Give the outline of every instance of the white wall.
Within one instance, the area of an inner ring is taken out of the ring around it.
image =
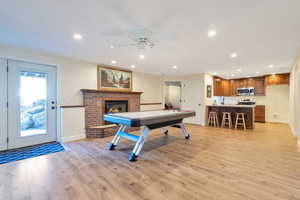
[[[300,51],[293,65],[292,64],[292,68],[290,76],[290,126],[294,135],[299,138],[298,139],[298,143],[300,147]]]
[[[63,134],[61,138],[62,141],[65,142],[82,139],[86,137],[85,132],[85,110],[82,106],[78,108],[69,108],[61,109],[61,121],[62,119],[61,127]]]
[[[142,105],[141,108],[142,111],[163,109],[163,82],[163,78],[164,77],[155,75],[142,73],[138,72],[133,72],[133,90],[136,91],[140,91],[144,93],[141,96],[141,103],[162,103],[158,105]]]
[[[274,122],[289,123],[289,85],[271,85],[266,87],[266,96],[259,96],[255,97],[257,105],[265,105],[266,107],[266,121],[269,122]]]
[[[33,50],[0,45],[0,57],[17,59],[20,60],[29,61],[44,64],[56,65],[58,68],[58,100],[59,106],[64,105],[83,105],[83,100],[80,89],[97,89],[97,64],[59,56],[47,53],[40,52],[37,50]],[[141,97],[141,103],[163,103],[162,92],[162,77],[153,75],[136,72],[133,72],[133,90],[144,92]],[[80,135],[82,135],[84,124],[84,113],[82,108],[73,108],[71,109],[63,109],[59,111],[62,123],[61,125],[62,129],[62,134],[61,136],[64,141],[68,141],[74,139],[79,139]],[[140,110],[149,110],[162,108],[163,104],[159,105],[154,105],[142,106]]]

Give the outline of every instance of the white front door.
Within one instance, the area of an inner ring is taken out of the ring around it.
[[[57,115],[56,110],[56,103],[57,99],[56,94],[56,68],[52,66],[36,64],[12,60],[7,60],[8,72],[8,89],[7,93],[8,99],[8,145],[7,143],[8,149],[10,149],[44,143],[54,141],[56,140],[57,131],[56,124]]]
[[[194,124],[205,125],[203,124],[204,120],[204,114],[203,116],[204,109],[204,105],[203,101],[204,95],[203,97],[204,91],[204,82],[200,79],[197,79],[193,80],[188,80],[182,81],[182,98],[181,109],[184,110],[193,110],[196,112],[196,116],[191,118],[186,118],[183,122]]]
[[[7,149],[7,60],[0,58],[0,151],[3,150]]]

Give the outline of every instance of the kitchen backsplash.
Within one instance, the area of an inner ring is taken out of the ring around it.
[[[256,98],[257,97],[251,96],[252,97],[247,96],[231,97],[224,97],[214,96],[213,98],[213,102],[219,104],[221,104],[223,101],[223,97],[224,99],[224,104],[238,104],[239,100],[242,99],[249,99],[249,98],[254,100],[255,102]]]

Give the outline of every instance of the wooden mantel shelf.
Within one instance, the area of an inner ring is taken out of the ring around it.
[[[143,92],[127,91],[118,91],[108,90],[104,90],[88,89],[81,89],[81,92],[86,93],[116,93],[131,94],[137,94],[141,95]]]

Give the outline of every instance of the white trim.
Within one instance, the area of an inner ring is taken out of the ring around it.
[[[8,117],[7,110],[7,105],[6,107],[7,99],[7,70],[6,72],[7,66],[7,60],[5,59],[0,58],[0,110],[0,151],[3,150],[7,150],[7,115]]]
[[[41,65],[45,65],[58,68],[58,65],[56,64],[48,63],[48,62],[46,63],[42,61],[35,61],[28,59],[22,59],[14,57],[8,56],[0,56],[0,58],[8,60],[16,61],[21,62],[25,62],[27,63]]]
[[[300,148],[300,139],[298,139],[297,142],[298,147]]]
[[[85,139],[86,138],[86,134],[84,132],[83,134],[73,135],[74,136],[63,137],[60,139],[62,143],[63,142],[69,142],[78,140]]]

